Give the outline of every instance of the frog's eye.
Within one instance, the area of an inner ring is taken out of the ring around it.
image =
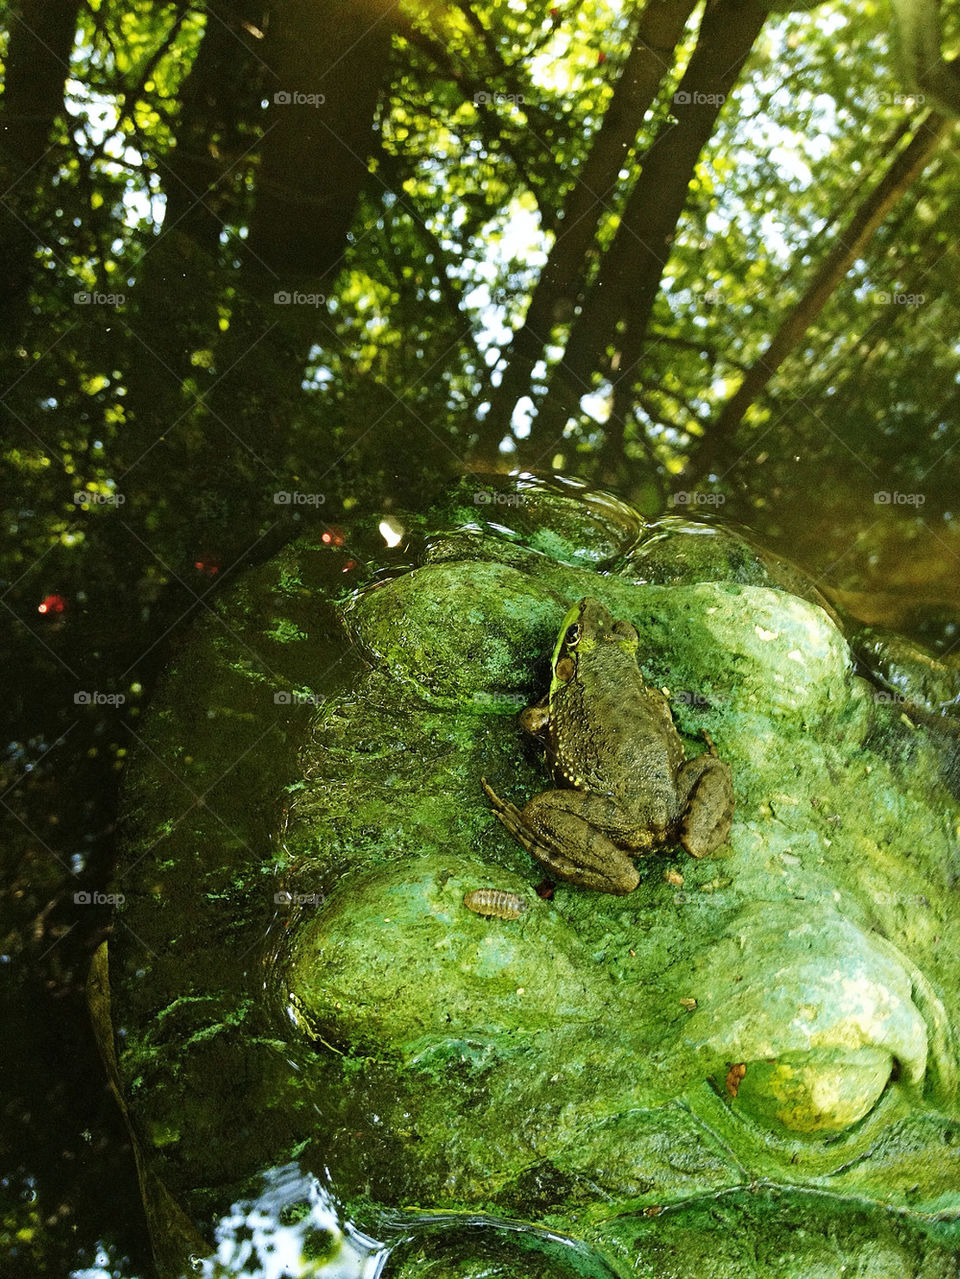
[[[575,623],[567,628],[564,638],[564,645],[569,648],[576,647],[580,640],[582,632],[582,628],[580,623]]]

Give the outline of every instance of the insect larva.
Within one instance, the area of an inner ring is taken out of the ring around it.
[[[522,896],[506,891],[486,888],[474,890],[465,894],[463,901],[467,908],[480,915],[505,919],[517,919],[527,910],[527,902]]]

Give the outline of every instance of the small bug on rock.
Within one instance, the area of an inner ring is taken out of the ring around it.
[[[501,890],[487,888],[474,890],[465,894],[463,901],[465,906],[473,912],[484,916],[511,919],[519,918],[527,909],[527,902],[523,897],[517,894]]]
[[[746,1063],[731,1063],[725,1082],[727,1091],[731,1098],[736,1098],[741,1083],[746,1073]]]

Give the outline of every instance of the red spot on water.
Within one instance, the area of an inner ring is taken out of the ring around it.
[[[345,536],[343,530],[336,526],[332,526],[321,535],[321,541],[326,545],[338,547],[343,546],[345,541]]]
[[[215,576],[220,570],[220,563],[217,557],[210,555],[201,554],[194,562],[195,569],[207,576]]]
[[[356,567],[356,561],[350,559],[344,566],[342,570],[343,573],[350,571]]]
[[[45,615],[58,614],[64,613],[68,607],[68,602],[66,598],[58,594],[50,594],[45,597],[38,606],[38,612]]]

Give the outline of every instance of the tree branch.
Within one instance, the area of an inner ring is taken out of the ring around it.
[[[554,369],[547,396],[532,427],[529,444],[535,454],[550,448],[588,387],[603,350],[614,340],[618,322],[627,317],[634,334],[645,334],[678,221],[681,217],[698,158],[713,132],[716,120],[767,17],[767,7],[758,0],[719,0],[705,9],[697,44],[671,105],[676,122],[665,123],[645,155],[641,175],[632,192],[613,241],[572,328],[562,360]],[[633,349],[637,351],[641,338],[634,337]]]
[[[599,224],[619,183],[618,175],[632,153],[638,133],[662,79],[673,63],[674,51],[694,6],[692,0],[658,0],[648,5],[641,16],[630,51],[589,154],[566,199],[562,219],[522,325],[515,333],[505,354],[506,367],[479,436],[478,451],[490,450],[507,432],[515,403],[527,390],[529,378],[556,324],[568,318],[573,312]]]
[[[700,445],[691,455],[683,472],[685,482],[693,482],[712,469],[717,460],[730,445],[746,412],[764,390],[786,357],[797,345],[881,224],[927,165],[950,124],[944,117],[931,113],[918,127],[909,144],[895,157],[883,178],[862,202],[815,273],[803,295],[785,317],[764,351],[754,363]]]

